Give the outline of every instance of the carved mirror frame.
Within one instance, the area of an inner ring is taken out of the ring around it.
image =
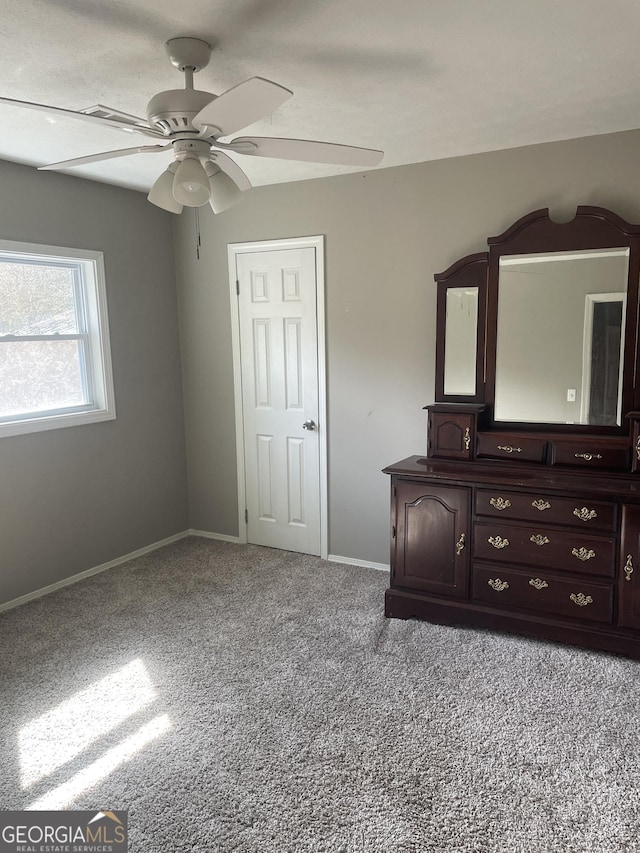
[[[569,222],[557,223],[550,218],[548,209],[540,209],[523,216],[499,236],[488,238],[489,251],[462,258],[445,271],[435,276],[438,288],[436,364],[436,403],[487,404],[485,423],[490,429],[523,431],[587,433],[609,435],[629,434],[629,424],[625,416],[628,412],[640,409],[640,379],[636,380],[638,369],[638,292],[640,277],[640,225],[630,224],[609,210],[592,206],[579,206],[573,219]],[[500,259],[505,256],[616,248],[629,248],[629,258],[623,355],[622,404],[622,423],[618,426],[578,424],[494,421]],[[446,293],[450,287],[477,286],[481,295],[478,301],[478,323],[475,374],[477,392],[473,395],[446,395],[444,389],[445,365]]]

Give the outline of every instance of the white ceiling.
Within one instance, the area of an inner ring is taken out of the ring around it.
[[[0,27],[0,95],[78,110],[99,103],[144,117],[148,100],[159,90],[183,87],[182,75],[168,63],[163,44],[170,37],[191,35],[215,45],[210,65],[196,76],[195,87],[218,94],[254,75],[266,77],[294,91],[294,96],[270,117],[237,134],[307,138],[383,149],[386,155],[378,168],[640,127],[640,3],[632,0],[346,0],[2,0]],[[0,158],[35,165],[130,146],[133,138],[117,130],[0,105]],[[136,189],[148,189],[171,157],[166,154],[142,154],[69,170],[73,174]],[[255,186],[355,171],[349,168],[236,156]],[[140,145],[153,142],[140,136]]]

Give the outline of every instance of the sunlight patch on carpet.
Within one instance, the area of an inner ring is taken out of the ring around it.
[[[150,704],[157,695],[142,660],[134,659],[130,663],[75,694],[53,709],[33,720],[21,729],[18,735],[21,782],[23,789],[29,788],[36,782],[46,777],[80,754],[90,745],[109,733],[124,721]]]
[[[171,721],[167,715],[161,715],[156,717],[133,734],[108,751],[100,758],[84,768],[69,780],[55,788],[28,806],[26,810],[61,810],[67,808],[78,796],[96,785],[149,744],[171,728]]]

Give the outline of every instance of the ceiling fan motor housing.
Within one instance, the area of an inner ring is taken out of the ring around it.
[[[186,89],[176,89],[160,92],[152,98],[147,107],[147,118],[150,124],[156,127],[167,135],[184,132],[191,133],[199,133],[192,125],[192,118],[218,96],[200,90]]]
[[[211,144],[209,141],[200,139],[177,139],[172,143],[174,153],[176,160],[180,161],[187,158],[199,159],[204,164],[210,160],[211,154]]]

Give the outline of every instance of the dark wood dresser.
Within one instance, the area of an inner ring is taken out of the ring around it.
[[[628,224],[602,208],[580,207],[572,223],[556,224],[541,210],[524,217],[502,235],[489,240],[490,252],[466,257],[438,276],[438,350],[436,356],[436,403],[427,406],[427,455],[411,457],[383,469],[391,478],[391,582],[385,598],[385,615],[517,632],[640,658],[640,389],[637,329],[640,227]],[[545,335],[557,334],[559,314],[566,330],[566,343]],[[529,336],[538,348],[519,358]],[[557,275],[560,268],[574,292],[567,292]],[[551,287],[544,282],[545,261],[550,260]]]
[[[467,624],[519,632],[640,657],[640,483],[635,475],[612,476],[550,471],[532,473],[527,468],[448,462],[415,456],[384,469],[391,477],[391,584],[386,593],[385,612],[388,617],[416,617],[447,624]]]

